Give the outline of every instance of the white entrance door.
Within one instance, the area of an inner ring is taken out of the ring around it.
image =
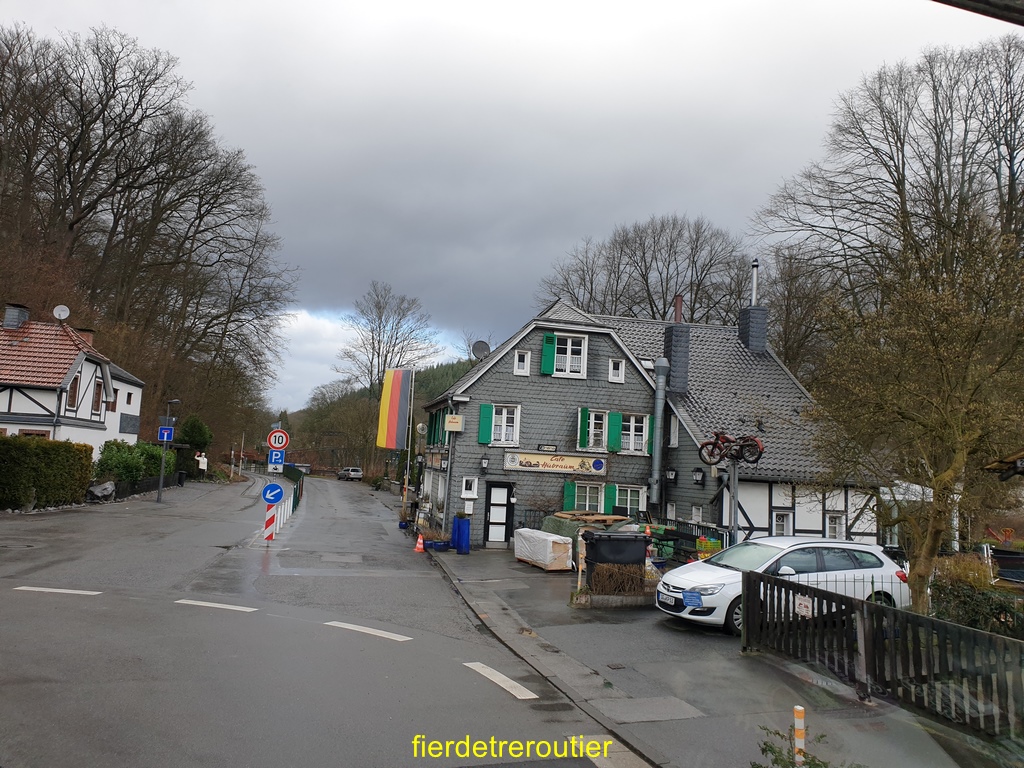
[[[509,500],[509,487],[496,485],[488,487],[488,502],[485,545],[507,545],[509,538],[509,526],[511,511]]]

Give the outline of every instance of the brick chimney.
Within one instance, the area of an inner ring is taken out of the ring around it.
[[[767,319],[768,311],[766,307],[757,306],[758,276],[758,260],[754,259],[752,263],[752,289],[750,306],[742,308],[739,313],[739,339],[750,352],[765,352],[767,348]]]
[[[29,312],[28,308],[22,305],[14,304],[7,304],[5,308],[3,328],[8,329],[14,329],[18,328],[29,319]]]
[[[94,330],[87,328],[75,328],[75,330],[83,339],[88,345],[93,346],[94,340]]]

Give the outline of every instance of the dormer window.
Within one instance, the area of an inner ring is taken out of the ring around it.
[[[544,345],[541,366],[541,373],[557,377],[586,378],[587,373],[586,366],[587,336],[555,333],[547,333],[544,337]]]

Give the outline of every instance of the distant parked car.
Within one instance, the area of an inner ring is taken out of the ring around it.
[[[742,627],[742,572],[752,570],[846,595],[902,608],[911,604],[905,571],[886,556],[882,548],[874,544],[805,537],[780,536],[747,540],[705,559],[687,564],[667,572],[657,586],[656,606],[668,614],[699,623],[720,626],[733,634],[740,634]]]
[[[360,467],[345,467],[340,470],[337,476],[339,480],[352,480],[361,481],[363,478],[363,473]]]

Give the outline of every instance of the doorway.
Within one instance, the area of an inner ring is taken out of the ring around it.
[[[514,506],[511,501],[512,484],[487,484],[485,516],[485,534],[484,541],[485,547],[507,547],[512,535],[512,527],[514,516]]]

